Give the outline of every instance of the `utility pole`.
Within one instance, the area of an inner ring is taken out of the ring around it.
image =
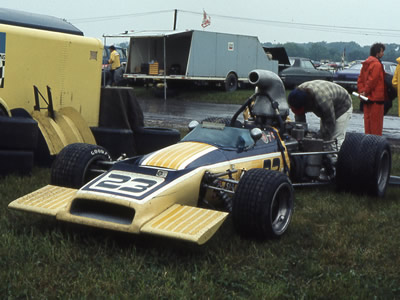
[[[176,8],[174,11],[174,24],[173,29],[175,32],[176,28],[177,18],[177,14],[178,12]]]

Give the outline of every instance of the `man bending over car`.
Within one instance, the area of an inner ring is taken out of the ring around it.
[[[320,118],[320,131],[319,136],[325,141],[333,141],[326,145],[326,150],[335,150],[336,141],[339,150],[344,140],[348,123],[351,117],[353,108],[351,97],[346,89],[334,83],[322,80],[312,80],[304,83],[300,85],[291,92],[288,97],[288,103],[295,116],[295,121],[300,122],[306,122],[306,112],[312,112]],[[333,161],[335,164],[337,156],[335,154]]]

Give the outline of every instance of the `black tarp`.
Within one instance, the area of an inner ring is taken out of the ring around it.
[[[100,107],[99,126],[102,127],[129,129],[134,131],[138,128],[144,126],[144,119],[143,112],[138,102],[134,93],[134,89],[129,87],[105,87],[101,89]]]

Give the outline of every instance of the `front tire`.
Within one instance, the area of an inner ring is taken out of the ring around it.
[[[105,148],[96,145],[81,143],[73,143],[63,148],[57,156],[53,163],[51,170],[51,184],[61,186],[73,188],[79,188],[100,174],[92,171],[96,168],[98,163],[104,161],[111,161],[110,156]]]
[[[254,237],[262,239],[281,237],[286,231],[292,218],[294,200],[294,193],[292,184],[288,177],[284,174],[280,172],[263,169],[251,169],[243,175],[237,187],[233,200],[232,216],[234,225],[239,234],[245,237]]]

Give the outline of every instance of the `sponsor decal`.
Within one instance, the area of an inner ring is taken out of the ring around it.
[[[165,181],[165,179],[161,177],[152,176],[143,174],[132,173],[121,171],[111,171],[101,178],[88,186],[87,189],[90,190],[112,194],[130,197],[135,198],[140,197],[146,193],[152,190]]]
[[[262,135],[261,140],[265,143],[267,144],[275,140],[275,134],[274,136],[273,132],[262,132]]]
[[[168,171],[164,170],[158,170],[156,174],[157,177],[166,178],[168,174]]]

